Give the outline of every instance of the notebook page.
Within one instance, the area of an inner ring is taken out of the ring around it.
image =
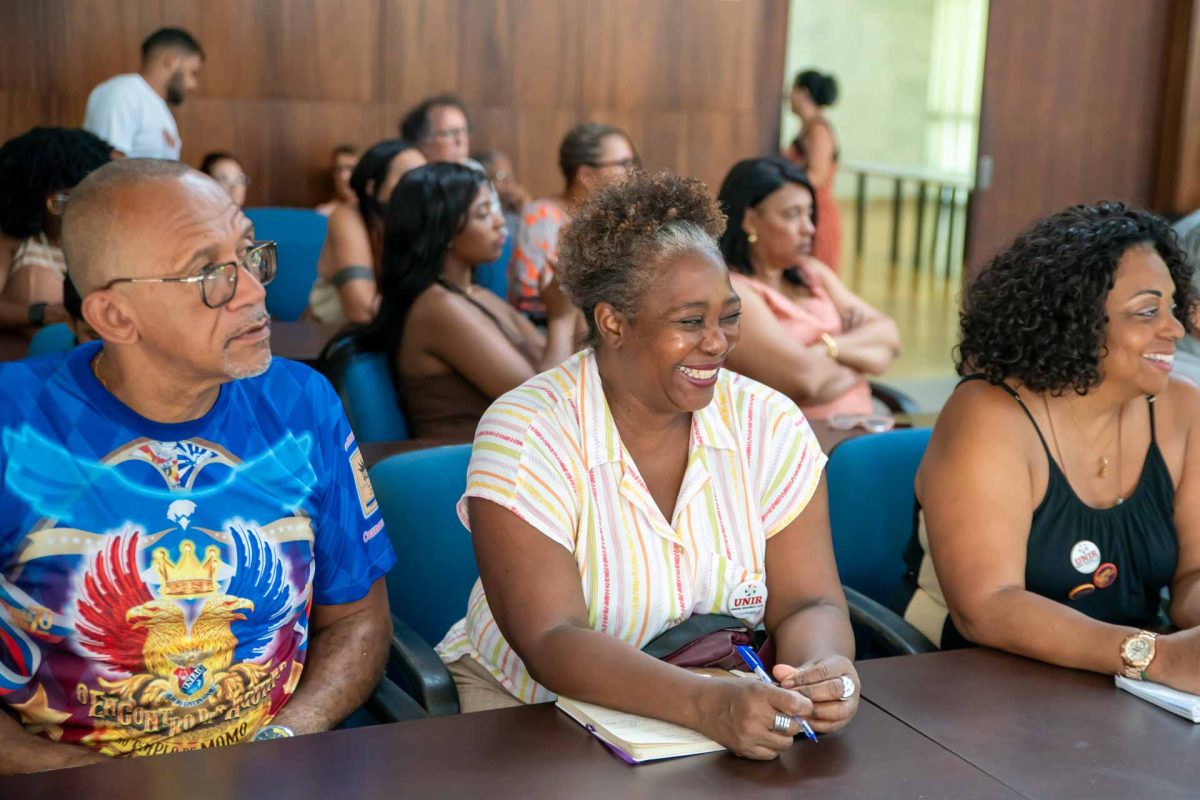
[[[1116,686],[1149,702],[1191,720],[1194,723],[1200,723],[1200,696],[1171,688],[1155,682],[1131,680],[1118,675],[1114,677]]]
[[[580,701],[559,697],[560,705],[573,706],[592,720],[596,727],[633,745],[642,746],[662,746],[666,745],[699,746],[714,744],[711,740],[699,733],[669,722],[613,710]]]

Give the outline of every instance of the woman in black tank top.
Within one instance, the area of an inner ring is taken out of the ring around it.
[[[1114,202],[1095,206],[1076,206],[1039,222],[987,265],[965,295],[957,369],[964,378],[941,414],[915,484],[923,522],[912,542],[902,608],[907,618],[946,648],[976,642],[1070,667],[1149,678],[1190,691],[1200,691],[1200,629],[1187,630],[1200,623],[1200,439],[1200,389],[1170,378],[1174,348],[1195,305],[1190,270],[1165,220]],[[1170,589],[1170,622],[1184,631],[1155,636],[1168,623],[1160,614],[1162,590]]]

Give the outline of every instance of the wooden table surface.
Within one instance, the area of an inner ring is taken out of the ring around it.
[[[614,800],[629,798],[819,798],[825,800],[876,798],[926,798],[1019,800],[1019,795],[866,702],[850,728],[813,744],[801,739],[776,762],[752,762],[723,753],[631,766],[621,763],[583,729],[550,704],[357,729],[175,755],[115,761],[101,765],[0,780],[0,796],[32,798],[121,798],[125,800],[187,800],[191,798],[316,798],[338,800],[369,798],[566,798]]]
[[[974,649],[868,661],[858,664],[865,698],[1028,798],[1074,798],[1090,800],[1105,798],[1200,798],[1200,727],[1116,688],[1112,677],[1056,667],[984,648]]]

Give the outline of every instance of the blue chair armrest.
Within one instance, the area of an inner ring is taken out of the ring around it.
[[[911,655],[938,651],[936,647],[918,630],[894,612],[858,591],[843,585],[843,590],[847,600],[851,623],[866,631],[874,641],[878,642],[889,655]]]
[[[401,687],[424,708],[430,717],[457,714],[459,710],[457,690],[447,667],[431,646],[410,627],[393,615],[393,633],[386,673],[387,677]]]
[[[870,381],[870,389],[872,397],[878,400],[893,414],[901,414],[914,415],[920,413],[920,408],[915,399],[898,388],[880,382]]]

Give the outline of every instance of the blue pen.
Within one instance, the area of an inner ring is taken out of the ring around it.
[[[777,685],[767,672],[763,664],[755,652],[750,646],[738,645],[735,649],[752,672],[763,682],[769,685]],[[801,728],[806,737],[813,742],[817,742],[817,736],[805,719],[793,716],[792,718]]]

